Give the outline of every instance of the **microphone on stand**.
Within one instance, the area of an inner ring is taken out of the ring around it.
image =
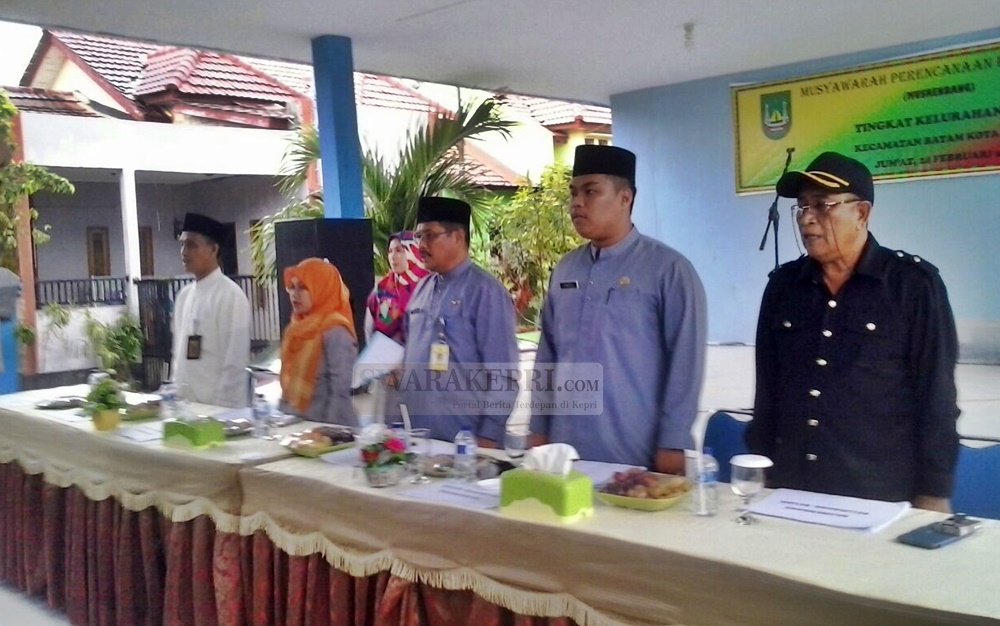
[[[778,229],[780,217],[777,207],[779,197],[777,193],[768,211],[768,222],[758,250],[763,251],[766,245],[768,233],[773,223],[774,237],[775,259],[775,268],[779,267],[778,238]],[[786,159],[781,176],[787,173],[793,152],[796,151],[794,147],[786,148]]]

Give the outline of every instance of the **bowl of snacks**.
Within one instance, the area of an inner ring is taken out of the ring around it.
[[[298,455],[309,457],[317,457],[323,454],[353,446],[355,442],[354,435],[349,427],[343,426],[318,426],[290,435],[280,442]]]
[[[596,492],[598,499],[607,504],[627,508],[646,511],[659,511],[667,509],[680,501],[691,488],[691,484],[683,477],[679,476],[649,472],[639,468],[633,468],[623,472],[616,472],[611,481],[604,484]]]

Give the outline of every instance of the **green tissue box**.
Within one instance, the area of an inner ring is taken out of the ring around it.
[[[593,513],[593,485],[589,476],[572,469],[567,476],[563,476],[522,469],[513,469],[501,474],[500,510],[505,513],[543,521],[555,520],[562,522],[571,522]]]
[[[209,418],[189,422],[173,419],[164,422],[164,440],[168,442],[178,442],[187,443],[196,447],[206,447],[221,444],[225,439],[223,422]]]

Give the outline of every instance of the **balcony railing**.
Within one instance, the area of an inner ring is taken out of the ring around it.
[[[176,295],[192,278],[156,278],[137,281],[139,300],[139,316],[144,336],[143,357],[146,388],[154,388],[160,385],[162,374],[171,360],[172,344],[171,322]],[[251,350],[254,354],[280,339],[280,331],[276,283],[271,281],[263,285],[254,281],[252,276],[237,275],[228,277],[238,284],[247,296],[251,309],[251,324],[250,328]]]
[[[125,304],[127,291],[127,277],[93,277],[84,279],[49,280],[36,282],[36,308],[41,309],[46,305],[52,303],[63,305],[77,305],[81,306],[96,305],[118,305]]]

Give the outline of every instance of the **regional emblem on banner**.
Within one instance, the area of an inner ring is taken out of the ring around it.
[[[761,119],[762,129],[766,137],[773,140],[777,140],[786,136],[790,129],[792,120],[791,113],[791,90],[761,95]]]

